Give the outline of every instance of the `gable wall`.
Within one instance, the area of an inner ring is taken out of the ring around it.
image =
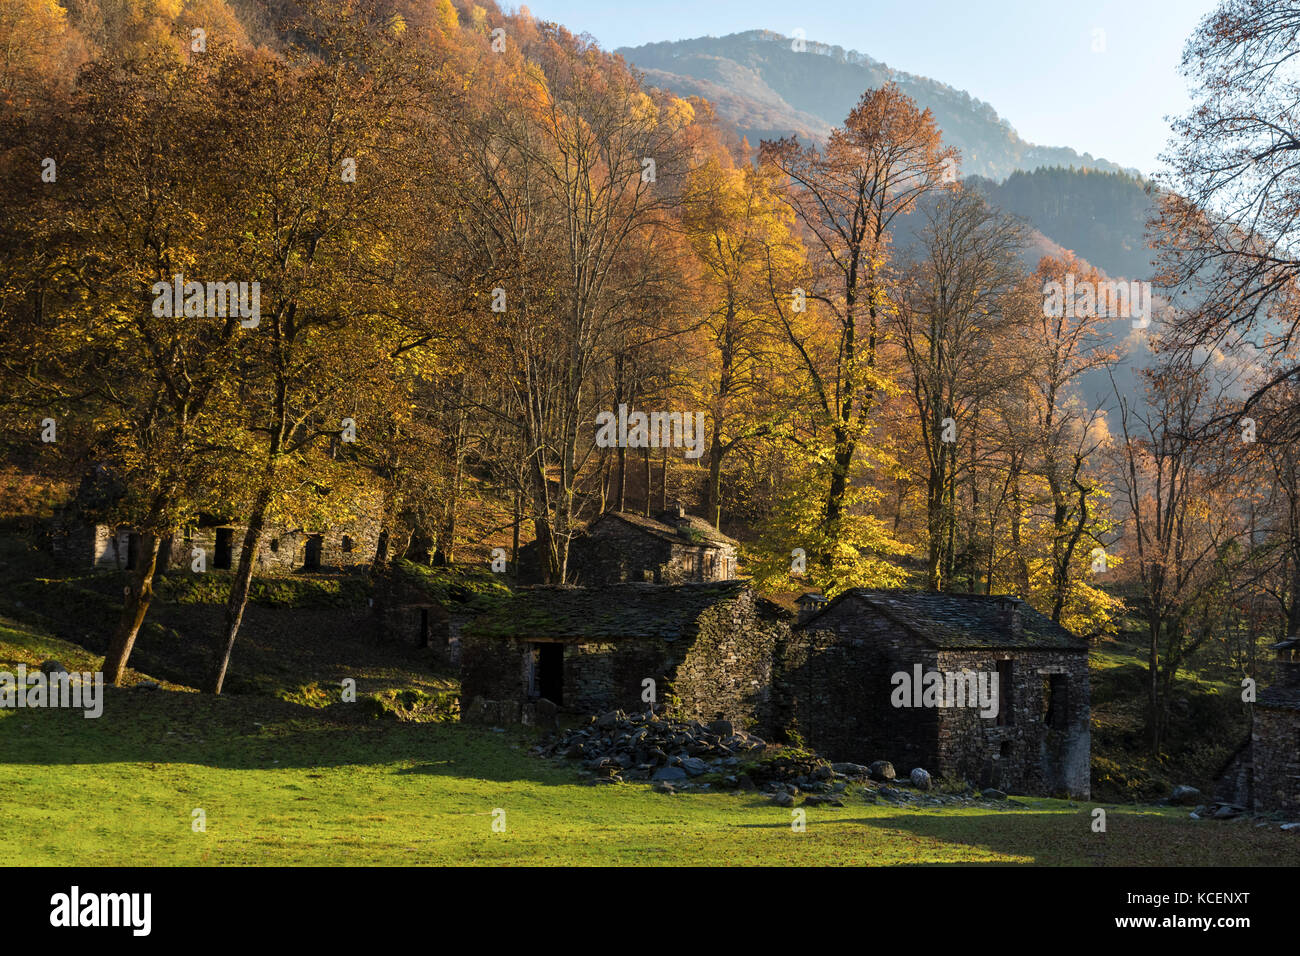
[[[932,708],[893,708],[891,674],[920,662],[926,669],[935,663],[935,652],[887,619],[874,613],[860,600],[850,597],[819,615],[811,629],[794,631],[783,652],[780,668],[779,691],[785,701],[787,719],[809,745],[834,760],[867,763],[882,759],[891,761],[901,775],[916,767],[933,768],[937,756],[938,716]]]

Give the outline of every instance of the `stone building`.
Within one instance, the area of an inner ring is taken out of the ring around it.
[[[673,714],[703,721],[726,718],[747,727],[768,728],[772,723],[771,674],[776,644],[787,628],[783,610],[759,597],[743,582],[673,584],[627,583],[595,588],[553,586],[521,588],[510,601],[470,622],[461,634],[462,711],[468,718],[496,722],[541,720],[558,708],[583,713],[646,710],[648,691]]]
[[[466,624],[461,637],[462,711],[468,719],[495,722],[546,722],[559,710],[581,713],[644,710],[647,679],[671,713],[704,722],[724,718],[772,740],[795,732],[810,746],[832,759],[865,763],[885,758],[906,771],[915,767],[1011,792],[1086,797],[1090,789],[1090,706],[1087,644],[1016,598],[854,589],[829,602],[815,595],[801,598],[799,620],[742,581],[666,585],[641,582],[592,587],[523,587],[492,611]],[[932,699],[921,688],[937,684],[943,691]]]
[[[592,521],[583,534],[574,540],[571,559],[577,583],[588,586],[641,581],[668,584],[732,580],[738,576],[736,542],[720,532],[705,520],[689,515],[682,505],[651,518],[627,512],[606,512]]]
[[[358,520],[340,528],[316,531],[298,528],[272,528],[264,532],[257,560],[256,573],[301,571],[322,572],[369,566],[375,560],[378,537],[375,525]],[[128,570],[135,567],[139,536],[128,527],[116,528],[106,524],[91,524],[59,536],[50,545],[56,556],[70,564],[102,570]],[[209,522],[192,526],[164,541],[161,551],[166,568],[186,569],[191,566],[195,548],[203,549],[206,569],[231,569],[237,565],[246,527],[235,523]]]
[[[855,589],[823,604],[815,600],[801,601],[801,617],[781,651],[774,694],[783,709],[778,719],[797,730],[810,746],[833,759],[862,762],[885,758],[901,768],[923,767],[938,774],[1012,792],[1087,797],[1090,787],[1090,700],[1087,644],[1017,598],[978,595]],[[973,706],[981,686],[986,692],[988,707]],[[927,686],[943,689],[927,698],[922,690]]]
[[[1246,774],[1248,781],[1246,805],[1261,811],[1275,811],[1292,815],[1300,814],[1300,637],[1291,637],[1272,646],[1276,655],[1271,682],[1259,691],[1254,707],[1250,743],[1245,759],[1248,764]]]
[[[75,495],[44,524],[44,544],[55,558],[73,568],[123,570],[135,568],[140,537],[133,528],[110,523],[116,507],[127,491],[123,483],[107,466],[97,465],[84,476]],[[296,571],[315,572],[370,566],[381,548],[379,503],[376,497],[348,501],[354,517],[333,527],[271,526],[263,532],[256,573]],[[203,550],[206,569],[230,569],[236,566],[247,528],[232,514],[201,514],[194,523],[165,539],[160,550],[161,570],[190,568],[195,547]]]

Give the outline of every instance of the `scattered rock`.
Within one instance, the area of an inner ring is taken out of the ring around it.
[[[932,780],[929,772],[921,768],[916,768],[911,771],[910,778],[912,785],[918,789],[924,791],[930,790],[932,785]]]
[[[67,668],[61,663],[56,660],[51,659],[42,662],[39,666],[40,672],[48,676],[69,673]]]
[[[831,763],[831,768],[834,772],[843,776],[855,779],[865,779],[869,774],[869,768],[863,765],[847,762]]]
[[[1287,823],[1281,824],[1280,829],[1284,831],[1300,831],[1300,822],[1291,822]]]
[[[793,795],[785,791],[778,791],[771,796],[770,801],[777,806],[790,807],[794,805],[795,800]]]
[[[814,795],[807,796],[804,800],[804,805],[809,806],[819,806],[842,807],[844,806],[843,802],[838,797],[830,795]]]
[[[889,761],[879,760],[869,765],[868,772],[870,779],[880,782],[884,782],[895,779],[896,775],[893,765]]]
[[[732,737],[735,733],[735,728],[731,721],[719,719],[710,723],[707,728],[710,732],[720,737]]]
[[[680,762],[680,767],[688,774],[692,776],[698,776],[709,771],[709,765],[703,760],[697,757],[687,757]]]
[[[980,792],[983,799],[1003,800],[1007,799],[1007,794],[1004,792],[994,788],[989,788]]]
[[[655,771],[651,777],[651,781],[662,782],[676,782],[688,780],[688,775],[686,771],[679,767],[662,767]]]
[[[1194,806],[1201,800],[1202,794],[1197,788],[1186,785],[1178,785],[1173,788],[1170,795],[1170,802],[1175,805],[1181,805]]]
[[[1241,810],[1235,807],[1228,805],[1221,805],[1212,813],[1212,818],[1221,820],[1232,819],[1240,816]]]

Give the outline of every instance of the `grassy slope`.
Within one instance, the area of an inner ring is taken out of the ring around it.
[[[789,814],[754,795],[724,794],[664,796],[638,785],[586,786],[571,768],[527,756],[528,737],[452,724],[417,724],[368,719],[341,708],[313,710],[264,696],[234,695],[225,698],[136,688],[109,692],[103,717],[94,721],[68,711],[0,711],[0,860],[9,865],[483,864],[866,864],[969,862],[1024,862],[1086,865],[1291,863],[1296,856],[1296,835],[1244,824],[1195,823],[1182,811],[1111,807],[1105,835],[1091,832],[1091,807],[1034,798],[1008,804],[1008,809],[921,811],[871,805],[852,798],[843,809],[809,808],[807,832],[793,833]],[[0,619],[0,667],[56,657],[71,667],[95,667],[99,661],[77,647]],[[193,809],[206,811],[207,832],[192,832]],[[506,810],[506,833],[492,832],[492,811]]]
[[[99,721],[59,711],[0,711],[0,863],[173,864],[637,863],[878,864],[909,862],[1029,862],[1091,865],[1159,863],[1290,863],[1296,859],[1296,835],[1235,824],[1195,823],[1181,810],[1111,808],[1106,835],[1091,832],[1090,806],[1026,798],[1002,810],[916,811],[850,800],[844,809],[809,808],[807,833],[792,833],[789,813],[748,794],[661,796],[642,786],[587,787],[573,769],[527,757],[528,737],[451,724],[414,724],[372,719],[373,707],[312,709],[335,698],[341,677],[356,677],[361,695],[405,687],[436,694],[455,685],[416,649],[375,643],[365,628],[365,591],[347,579],[286,578],[263,583],[233,662],[236,692],[218,700],[185,691],[206,664],[205,650],[217,628],[226,580],[214,572],[205,577],[175,575],[163,588],[132,662],[168,689],[111,691]],[[74,670],[97,670],[122,581],[114,574],[67,575],[5,535],[0,538],[0,572],[10,583],[0,595],[0,669],[55,658]],[[1123,781],[1105,796],[1136,799],[1158,785],[1151,774],[1133,770],[1135,660],[1127,647],[1104,647],[1094,661],[1097,761],[1123,760]],[[506,809],[507,832],[491,832],[492,809]],[[191,832],[191,810],[207,812],[207,833]]]
[[[1153,761],[1145,748],[1145,720],[1147,669],[1145,653],[1132,629],[1093,648],[1090,655],[1092,698],[1092,776],[1094,797],[1120,801],[1154,800],[1167,796],[1175,784],[1192,784],[1209,793],[1225,760],[1247,734],[1248,720],[1240,698],[1240,677],[1225,666],[1194,661],[1186,668],[1180,668],[1162,760]]]

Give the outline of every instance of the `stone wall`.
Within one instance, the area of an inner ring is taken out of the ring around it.
[[[258,552],[257,573],[289,572],[305,569],[308,545],[314,536],[320,540],[319,571],[330,571],[370,566],[375,559],[378,537],[378,526],[361,520],[339,528],[326,530],[316,535],[302,529],[270,528],[262,536]],[[190,529],[172,540],[172,562],[175,566],[188,567],[192,559],[192,549],[197,547],[205,549],[208,569],[216,569],[218,531],[230,531],[231,553],[230,568],[237,566],[247,527],[237,525],[219,527],[210,526]]]
[[[1263,811],[1277,811],[1289,814],[1300,814],[1300,710],[1286,707],[1274,707],[1257,704],[1254,709],[1251,754],[1253,769],[1253,792],[1256,809]]]
[[[778,667],[777,688],[787,710],[782,721],[796,729],[810,746],[834,760],[864,763],[884,758],[901,770],[922,767],[935,773],[1018,793],[1088,795],[1090,784],[1090,700],[1086,651],[1022,649],[1014,650],[939,651],[859,601],[850,599],[828,609],[806,630],[795,630],[785,647]],[[1011,659],[1011,721],[982,717],[975,707],[895,707],[893,674],[913,674],[917,664],[923,671],[996,673],[999,659]],[[1064,679],[1066,700],[1058,728],[1049,728],[1044,719],[1044,683],[1056,674]]]
[[[572,561],[576,583],[588,586],[625,582],[646,581],[665,584],[726,580],[734,577],[737,565],[734,547],[706,547],[686,542],[673,542],[638,528],[612,515],[593,523],[587,534],[575,540]]]
[[[699,618],[697,634],[676,670],[670,689],[676,700],[675,715],[705,723],[725,718],[761,735],[774,735],[781,716],[773,692],[773,676],[777,649],[788,633],[788,626],[776,615],[764,609],[752,591],[744,591],[736,599],[714,605]]]
[[[609,517],[594,524],[585,535],[575,541],[575,572],[578,583],[590,586],[622,582],[649,581],[661,583],[659,570],[671,560],[672,546],[666,541],[644,532],[617,518]]]
[[[811,629],[794,631],[786,645],[779,664],[777,689],[785,709],[781,722],[797,731],[810,746],[833,760],[866,763],[881,759],[890,761],[904,773],[914,767],[937,768],[938,712],[931,708],[895,708],[891,703],[893,673],[920,663],[926,669],[934,666],[935,652],[886,619],[864,613],[857,602],[846,600],[822,614]]]
[[[780,622],[762,613],[752,592],[745,591],[732,600],[720,602],[703,612],[691,634],[679,639],[619,638],[602,641],[559,641],[563,646],[563,709],[583,713],[599,713],[611,710],[638,711],[648,708],[642,697],[646,678],[654,680],[657,702],[673,702],[672,714],[699,720],[729,719],[748,727],[770,730],[772,714],[771,679],[773,652],[782,629]],[[520,637],[487,637],[470,634],[461,637],[462,709],[473,706],[474,700],[528,699],[534,644],[553,643]]]
[[[1004,711],[996,718],[983,718],[975,708],[943,708],[940,713],[938,745],[940,772],[1010,792],[1086,798],[1090,791],[1090,693],[1087,654],[1083,651],[1017,649],[1004,651],[948,651],[938,654],[938,670],[956,672],[997,673],[999,660],[1011,663],[1010,720]],[[1060,693],[1066,696],[1055,727],[1047,724],[1047,694],[1056,695],[1056,707],[1061,707]]]

